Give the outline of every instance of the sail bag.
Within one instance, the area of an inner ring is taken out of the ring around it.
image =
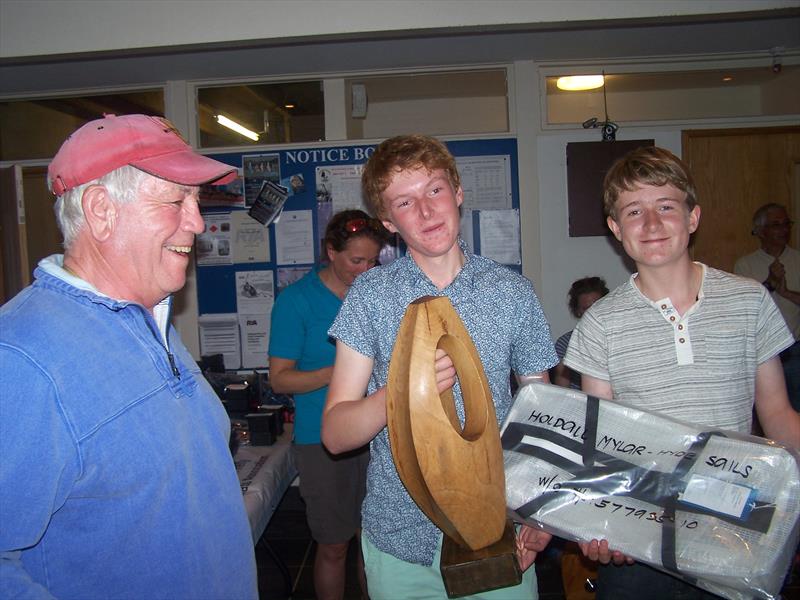
[[[685,423],[669,417],[583,394],[579,391],[538,383],[521,387],[501,430],[506,480],[507,505],[512,518],[538,526],[558,536],[578,541],[607,539],[611,548],[731,600],[777,598],[797,547],[800,486],[797,452],[762,438]]]

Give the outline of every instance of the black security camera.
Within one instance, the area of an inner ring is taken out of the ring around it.
[[[602,137],[603,141],[615,141],[616,132],[618,128],[618,125],[612,122],[608,121],[603,124],[602,131]]]
[[[771,69],[774,74],[779,74],[782,70],[782,58],[785,48],[781,46],[775,46],[777,47],[770,48],[769,52],[772,58],[772,62]]]

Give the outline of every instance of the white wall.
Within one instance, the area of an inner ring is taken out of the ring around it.
[[[682,89],[613,92],[609,90],[606,96],[609,118],[613,121],[641,122],[674,119],[677,114],[684,120],[752,115],[760,115],[762,111],[760,86],[755,85],[726,88],[717,87]],[[596,116],[602,119],[605,111],[602,90],[594,93],[567,95],[559,94],[556,101],[550,100],[548,116],[551,123],[569,123],[580,122],[591,116]],[[784,78],[780,85],[788,86]]]
[[[573,328],[575,321],[569,313],[566,303],[566,296],[572,281],[583,277],[596,275],[604,278],[610,290],[625,282],[631,274],[610,237],[586,237],[570,238],[568,234],[567,180],[566,163],[566,144],[570,142],[599,141],[601,136],[597,130],[540,134],[538,141],[539,210],[542,225],[539,230],[539,241],[542,252],[542,273],[541,284],[537,286],[537,292],[551,327],[551,332],[554,338]],[[618,131],[617,140],[654,139],[657,145],[668,149],[680,156],[681,150],[681,130],[628,129]]]
[[[508,127],[506,97],[410,99],[400,101],[370,102],[367,117],[363,122],[363,137],[367,139],[375,139],[421,131],[436,135],[463,131],[465,122],[470,124],[471,131],[475,133],[505,131]]]
[[[498,0],[491,1],[440,0],[157,0],[0,0],[0,58],[103,51],[295,37],[340,35],[357,32],[378,32],[561,22],[627,19],[766,10],[800,5],[797,0],[664,0],[657,2],[636,2],[629,0]]]

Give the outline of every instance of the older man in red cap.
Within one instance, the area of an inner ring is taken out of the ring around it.
[[[0,597],[52,598],[257,598],[256,572],[251,534],[228,444],[230,423],[223,408],[169,322],[170,294],[182,288],[195,235],[204,229],[197,202],[199,184],[230,182],[236,169],[195,153],[167,120],[143,115],[109,116],[85,124],[66,140],[48,169],[48,183],[57,197],[55,210],[66,252],[43,259],[34,273],[35,281],[0,310]]]

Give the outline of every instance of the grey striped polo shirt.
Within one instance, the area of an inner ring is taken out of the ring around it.
[[[642,409],[657,411],[692,423],[749,433],[751,428],[756,367],[792,344],[794,340],[776,306],[763,286],[754,281],[702,265],[704,273],[698,301],[681,317],[668,299],[651,301],[640,292],[634,282],[636,275],[592,306],[574,329],[564,363],[579,372],[610,382],[615,399]]]

